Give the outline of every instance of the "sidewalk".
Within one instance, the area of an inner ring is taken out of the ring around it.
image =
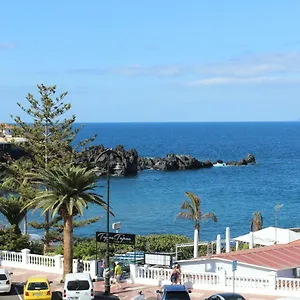
[[[138,284],[122,283],[122,289],[117,289],[116,285],[111,285],[111,296],[109,297],[102,295],[105,289],[105,285],[104,281],[98,281],[100,282],[95,282],[94,286],[96,299],[120,299],[124,299],[129,300],[134,297],[139,295],[139,292],[141,292],[145,295],[145,299],[156,300],[156,291],[160,287]],[[38,271],[27,270],[16,268],[1,266],[1,268],[5,268],[12,272],[13,272],[12,278],[14,283],[19,284],[24,284],[28,278],[28,277],[38,275],[47,277],[54,284],[51,284],[52,290],[59,293],[63,293],[63,284],[60,283],[61,275],[49,273]],[[199,300],[204,299],[217,292],[217,291],[196,290],[192,290],[190,295],[192,300]],[[277,298],[283,298],[283,297],[243,294],[244,297],[248,300],[273,300]]]

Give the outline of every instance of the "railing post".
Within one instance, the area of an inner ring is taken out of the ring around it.
[[[269,283],[269,287],[270,291],[275,291],[276,289],[276,282],[277,276],[276,272],[270,272],[268,275]]]
[[[21,250],[22,256],[22,265],[28,265],[29,263],[29,259],[28,255],[30,254],[30,249],[23,249]]]
[[[220,254],[221,252],[221,235],[219,234],[217,235],[216,246],[216,254]]]
[[[130,279],[132,284],[134,284],[136,280],[137,273],[137,269],[138,267],[134,264],[130,264]]]
[[[55,269],[60,272],[62,273],[63,264],[62,263],[62,257],[64,256],[60,255],[56,255],[54,256],[55,264]]]
[[[90,263],[90,274],[92,278],[97,278],[97,261],[95,260],[91,260]]]
[[[228,227],[226,227],[226,253],[229,253],[230,251],[230,228]]]
[[[219,276],[219,282],[220,286],[215,287],[220,290],[225,289],[226,285],[226,271],[223,269],[219,270],[217,273]]]

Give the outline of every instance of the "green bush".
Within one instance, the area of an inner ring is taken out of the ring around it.
[[[129,251],[159,252],[170,252],[175,253],[176,248],[176,244],[189,243],[193,241],[185,236],[178,235],[158,234],[153,235],[145,236],[136,236],[136,242],[135,246],[129,245],[122,245],[110,244],[110,257],[117,253],[125,253]],[[96,243],[94,238],[75,238],[74,243],[74,258],[91,259],[96,259]],[[106,249],[106,243],[97,243],[97,257],[101,259],[105,257]],[[190,257],[190,252],[192,255],[193,247],[186,249],[180,250],[185,256]],[[63,246],[61,245],[55,249],[55,254],[63,254]]]
[[[1,228],[0,231],[0,249],[3,250],[10,251],[14,251],[18,252],[25,248],[31,249],[30,248],[29,236],[16,233],[15,230],[14,226],[10,226],[12,227],[5,228]]]

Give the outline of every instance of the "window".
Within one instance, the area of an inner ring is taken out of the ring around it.
[[[165,300],[190,300],[189,294],[185,291],[175,291],[173,292],[167,292],[165,296]]]
[[[6,281],[7,279],[6,275],[4,274],[0,274],[0,281]]]
[[[67,289],[70,291],[79,290],[89,290],[90,286],[89,281],[85,280],[77,280],[73,281],[69,281],[67,285]]]
[[[27,289],[28,291],[37,290],[48,290],[49,288],[47,283],[45,282],[32,282],[28,283],[28,285]]]

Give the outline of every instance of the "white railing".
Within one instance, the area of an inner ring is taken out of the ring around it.
[[[286,291],[299,292],[300,294],[300,281],[299,279],[287,278],[277,278],[276,281],[276,289],[280,291]]]
[[[269,287],[269,279],[267,278],[250,277],[234,276],[236,277],[230,276],[226,276],[226,285],[230,287],[236,286],[235,287],[235,288],[239,288],[240,287],[250,289],[268,289]]]
[[[63,274],[63,259],[62,255],[50,256],[45,256],[41,255],[31,254],[29,249],[24,249],[20,252],[0,251],[0,266],[28,269],[29,270],[36,270],[59,274]],[[97,276],[96,271],[96,261],[92,260],[90,261],[83,261],[84,267],[84,272],[90,273],[93,278]],[[73,261],[73,272],[76,272],[77,268],[77,261],[75,258]]]
[[[281,296],[287,296],[300,297],[300,279],[284,278],[277,278],[275,272],[271,272],[267,277],[234,276],[236,277],[226,275],[226,272],[223,270],[216,273],[205,272],[201,273],[195,273],[183,272],[181,275],[181,283],[185,285],[189,288],[196,289],[231,292],[234,290],[239,293]],[[170,269],[155,268],[143,266],[130,265],[130,279],[132,283],[155,285],[161,286],[165,284],[171,284],[170,279],[172,270]]]

